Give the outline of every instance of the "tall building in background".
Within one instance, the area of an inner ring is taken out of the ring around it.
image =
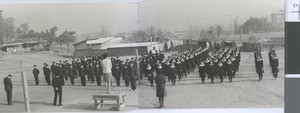
[[[284,29],[284,12],[281,8],[279,11],[280,12],[274,13],[272,13],[271,16],[271,22],[272,26],[274,29],[274,31],[278,32],[279,31],[283,31]]]

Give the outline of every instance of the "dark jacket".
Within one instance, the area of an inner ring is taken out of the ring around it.
[[[59,77],[54,77],[52,81],[52,85],[54,89],[58,88],[58,91],[62,91],[62,83],[63,85],[62,79],[58,78]]]
[[[39,75],[39,73],[40,73],[38,69],[33,69],[33,74],[35,75]]]
[[[166,96],[166,92],[165,85],[166,81],[165,83],[165,77],[161,75],[157,75],[155,78],[156,88],[156,96],[158,97],[162,97]]]
[[[10,78],[7,77],[3,79],[5,88],[5,91],[12,91],[13,87],[12,82]]]

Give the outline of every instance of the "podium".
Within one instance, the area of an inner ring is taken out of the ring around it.
[[[122,94],[105,94],[93,95],[93,100],[95,101],[94,105],[95,104],[97,110],[101,108],[102,107],[104,107],[104,105],[112,105],[116,106],[118,111],[122,110],[121,109],[126,107],[125,100],[125,98],[126,94],[124,93],[120,93]],[[106,100],[112,100],[117,102],[115,103],[107,103],[103,102]]]

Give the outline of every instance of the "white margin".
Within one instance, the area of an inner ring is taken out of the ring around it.
[[[285,78],[300,78],[300,74],[285,74]]]

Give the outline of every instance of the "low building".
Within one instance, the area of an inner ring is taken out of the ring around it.
[[[122,39],[121,37],[117,38],[112,37],[108,37],[106,38],[102,38],[90,39],[84,40],[80,42],[74,44],[74,47],[75,51],[78,50],[95,49],[107,49],[107,47],[112,45],[121,43]]]
[[[122,38],[121,37],[117,38],[113,37],[109,37],[105,38],[101,38],[91,39],[84,40],[74,44],[74,50],[75,50],[73,54],[74,57],[77,57],[90,56],[94,54],[100,54],[107,53],[107,47],[117,44],[121,43],[122,42]]]
[[[3,44],[2,47],[2,51],[4,51],[8,53],[13,53],[24,52],[40,50],[44,50],[45,49],[44,47],[46,43],[46,40],[44,40],[38,37],[35,37],[33,38],[19,39],[13,40],[9,42]]]
[[[137,55],[136,54],[136,49],[138,49],[138,51],[139,55],[143,55],[147,54],[151,51],[153,52],[157,51],[161,51],[163,49],[161,48],[160,47],[160,46],[158,42],[143,42],[141,43],[128,43],[118,44],[111,46],[108,47],[107,50],[108,55],[121,56]]]

